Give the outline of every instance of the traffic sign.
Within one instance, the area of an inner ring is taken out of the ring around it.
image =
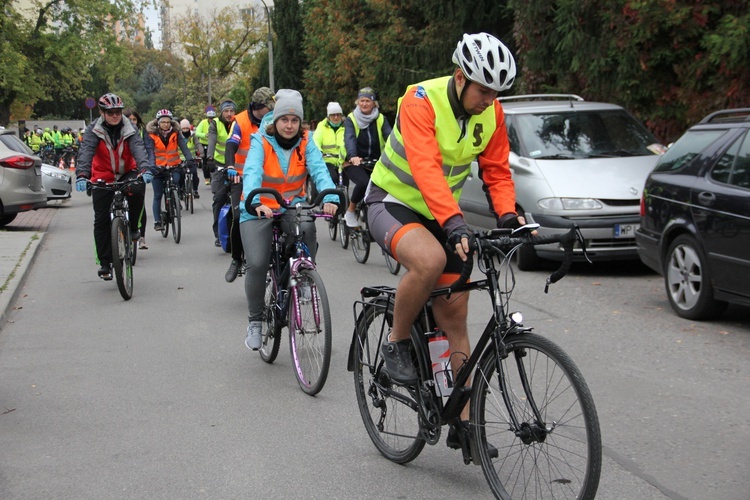
[[[94,109],[96,106],[96,102],[94,98],[93,98],[90,97],[85,100],[85,106],[89,109]]]

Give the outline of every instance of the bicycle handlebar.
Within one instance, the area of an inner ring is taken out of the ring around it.
[[[555,283],[564,277],[571,267],[573,256],[573,248],[577,240],[580,244],[584,255],[588,261],[583,237],[578,226],[573,224],[568,232],[542,236],[526,235],[515,237],[511,236],[512,229],[498,229],[474,232],[474,248],[483,251],[488,251],[496,254],[501,252],[505,249],[511,248],[521,245],[532,246],[553,243],[560,243],[563,249],[563,257],[560,267],[547,278],[545,286],[545,293],[548,292],[549,285]],[[473,269],[474,256],[470,256],[465,262],[459,277],[454,283],[449,286],[450,291],[453,292],[467,283]]]
[[[339,210],[341,210],[344,204],[344,200],[343,195],[339,189],[327,189],[319,192],[315,200],[310,204],[300,202],[293,205],[286,200],[284,200],[281,194],[276,190],[272,188],[268,188],[261,187],[252,190],[248,195],[245,201],[245,208],[249,213],[253,213],[252,208],[253,204],[252,201],[256,195],[263,194],[267,194],[275,198],[281,207],[286,209],[296,207],[303,209],[310,209],[314,208],[322,203],[324,198],[329,195],[336,195],[339,199]]]

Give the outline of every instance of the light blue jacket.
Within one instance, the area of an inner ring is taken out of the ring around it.
[[[281,148],[275,138],[266,133],[266,128],[273,118],[273,112],[269,112],[263,117],[258,131],[251,136],[251,143],[243,171],[243,200],[240,204],[241,217],[240,222],[259,218],[254,214],[252,215],[245,210],[245,201],[252,190],[261,187],[264,169],[265,154],[262,142],[263,138],[269,141],[278,157],[280,166],[285,175],[288,171],[290,154],[295,154],[294,150],[299,144],[299,140],[291,150],[285,150]],[[318,191],[335,188],[327,167],[324,162],[322,154],[308,133],[308,140],[304,154],[308,173],[312,178]],[[339,198],[334,195],[325,196],[324,203],[339,203]],[[304,202],[304,198],[298,197],[291,203]],[[257,195],[253,203],[259,203]]]

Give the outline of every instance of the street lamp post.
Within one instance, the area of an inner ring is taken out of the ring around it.
[[[272,92],[275,92],[274,84],[273,61],[273,48],[271,26],[269,9],[265,2],[265,0],[261,0],[264,6],[266,12],[268,31],[268,40],[267,42],[268,46],[269,68],[269,86]]]

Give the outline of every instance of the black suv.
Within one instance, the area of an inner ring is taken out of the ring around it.
[[[717,111],[709,115],[690,129],[662,156],[646,182],[641,205],[641,225],[635,234],[639,257],[644,263],[664,276],[667,294],[672,307],[679,316],[691,319],[708,319],[723,312],[729,302],[750,306],[750,133],[750,108]]]

